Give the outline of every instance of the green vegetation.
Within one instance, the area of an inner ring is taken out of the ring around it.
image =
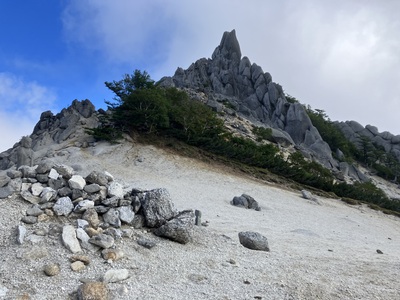
[[[137,131],[142,135],[179,141],[230,161],[234,161],[258,170],[266,170],[298,183],[310,186],[328,192],[332,192],[341,197],[356,199],[378,205],[386,209],[400,211],[400,202],[391,201],[384,195],[382,191],[370,183],[363,183],[352,185],[343,183],[335,184],[333,176],[330,171],[318,163],[307,161],[300,152],[293,153],[286,160],[281,156],[278,148],[274,145],[266,143],[257,143],[249,139],[235,136],[225,128],[222,120],[207,106],[197,101],[190,99],[185,92],[174,88],[161,88],[157,86],[147,73],[136,70],[133,75],[125,75],[121,81],[106,82],[106,86],[112,90],[116,95],[113,102],[106,102],[111,113],[102,117],[100,127],[89,131],[94,137],[114,142],[120,137],[123,132],[130,134]],[[328,141],[333,149],[339,148],[344,152],[352,154],[354,150],[333,127],[331,122],[322,111],[313,111],[309,108],[309,113],[315,122],[318,129],[322,128],[325,140],[331,133],[334,137]],[[269,140],[271,136],[271,129],[254,127],[253,132],[257,137],[257,141]],[[382,168],[381,172],[388,172]]]

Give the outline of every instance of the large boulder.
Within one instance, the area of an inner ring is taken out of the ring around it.
[[[187,210],[181,212],[174,218],[158,228],[153,232],[158,236],[165,237],[169,239],[182,244],[186,244],[192,240],[192,231],[194,224],[194,218],[195,218],[193,210]]]
[[[245,247],[254,250],[266,251],[270,251],[267,238],[260,234],[261,233],[247,231],[245,232],[241,232],[238,234],[240,243]]]
[[[177,213],[175,209],[169,193],[165,188],[159,188],[141,193],[139,196],[141,203],[141,207],[143,214],[145,218],[146,226],[151,228],[155,227],[159,227],[163,225],[168,221],[175,217],[176,213]]]

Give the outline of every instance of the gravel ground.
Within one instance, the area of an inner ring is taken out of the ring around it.
[[[123,281],[108,284],[111,299],[400,299],[400,290],[398,284],[400,273],[400,219],[374,211],[362,206],[352,207],[334,199],[318,198],[320,205],[302,198],[300,192],[290,191],[221,169],[214,165],[177,156],[150,146],[123,144],[112,146],[100,143],[95,147],[83,149],[71,147],[61,151],[52,159],[56,162],[73,166],[79,175],[87,175],[91,170],[108,171],[128,189],[133,187],[147,189],[164,187],[169,191],[177,209],[199,209],[202,213],[202,221],[208,223],[207,227],[195,227],[194,242],[183,245],[159,238],[144,230],[135,230],[134,238],[124,238],[117,241],[116,246],[125,253],[125,257],[111,264],[106,262],[99,253],[89,254],[92,263],[84,270],[76,273],[71,270],[69,259],[72,255],[62,244],[59,237],[34,235],[36,229],[48,229],[55,224],[74,223],[67,218],[50,220],[33,225],[27,225],[27,240],[22,246],[16,243],[16,227],[22,224],[20,220],[29,205],[18,198],[0,200],[0,299],[74,299],[76,290],[83,280],[100,280],[106,271],[112,269],[129,269],[130,277]],[[267,252],[250,250],[240,245],[237,234],[241,231],[256,231],[267,237],[271,251]],[[248,194],[257,200],[262,208],[261,212],[234,207],[229,204],[233,197]],[[50,278],[43,273],[43,266],[49,263],[59,263],[61,270],[60,274]],[[141,236],[157,242],[157,246],[148,250],[135,242]],[[377,254],[378,248],[384,254]]]

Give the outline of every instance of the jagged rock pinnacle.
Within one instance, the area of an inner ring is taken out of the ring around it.
[[[219,46],[214,52],[213,57],[214,58],[218,52],[220,53],[227,59],[235,61],[240,61],[241,57],[241,52],[239,43],[236,37],[236,32],[237,31],[233,30],[230,32],[224,32],[224,33]]]

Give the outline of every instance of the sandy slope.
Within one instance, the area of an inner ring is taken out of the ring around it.
[[[144,231],[139,231],[136,235],[143,235],[158,241],[158,245],[150,250],[138,246],[134,240],[124,239],[117,246],[125,251],[127,257],[110,265],[94,254],[90,267],[82,273],[73,273],[69,268],[68,258],[71,254],[55,240],[48,237],[34,244],[16,245],[13,239],[13,232],[27,204],[9,198],[0,202],[0,222],[2,229],[0,233],[0,300],[2,290],[7,292],[3,299],[14,299],[26,292],[33,299],[66,299],[79,285],[80,278],[99,278],[109,268],[128,268],[132,276],[126,281],[109,285],[113,299],[400,299],[400,219],[382,214],[363,207],[351,207],[337,200],[319,198],[321,205],[317,205],[300,197],[300,193],[287,191],[261,182],[223,171],[212,165],[169,154],[153,147],[127,144],[112,146],[99,144],[95,147],[85,149],[69,148],[53,160],[74,166],[79,174],[85,175],[92,170],[107,170],[128,188],[134,187],[147,189],[164,187],[168,189],[178,209],[192,208],[201,210],[205,221],[209,221],[209,227],[196,228],[194,243],[182,245],[157,238]],[[256,231],[268,237],[271,252],[252,251],[239,245],[237,234],[241,231]],[[233,207],[228,203],[232,198],[246,192],[256,199],[262,208],[260,212]],[[49,278],[42,274],[42,266],[49,261],[59,262],[62,268],[61,275]],[[47,249],[47,256],[36,258],[28,255],[32,249]],[[50,224],[40,224],[29,228],[30,233],[37,227]],[[382,250],[384,254],[377,254],[376,249]]]

